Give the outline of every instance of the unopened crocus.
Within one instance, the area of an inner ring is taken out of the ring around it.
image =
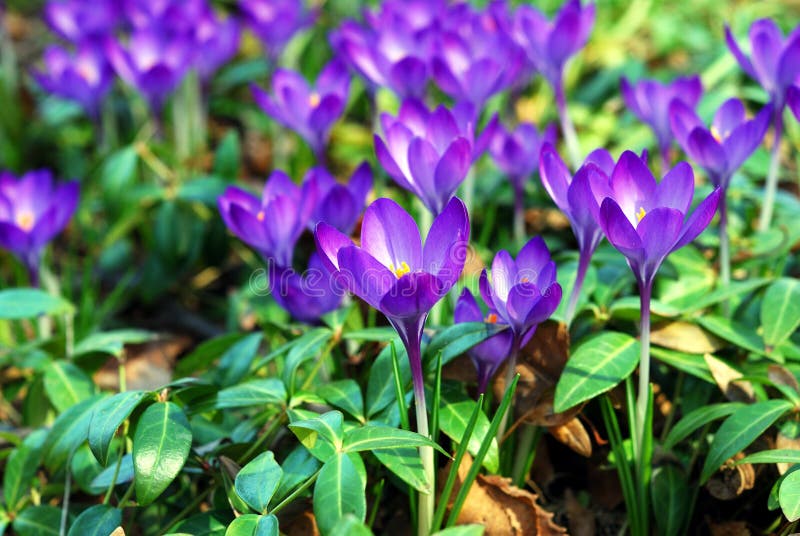
[[[513,333],[507,329],[495,334],[470,349],[467,353],[477,369],[478,383],[478,393],[484,393],[489,382],[502,363],[506,360],[512,350],[513,340]],[[454,313],[454,319],[456,323],[473,322],[484,322],[495,325],[502,323],[496,313],[490,313],[484,317],[480,307],[469,289],[465,288],[457,301]]]
[[[636,410],[636,443],[637,459],[641,459],[645,418],[649,399],[649,369],[650,305],[653,282],[660,266],[669,254],[694,240],[708,226],[716,211],[722,190],[717,188],[690,213],[690,208],[694,193],[694,175],[690,164],[679,162],[658,183],[641,158],[632,152],[626,150],[616,163],[611,176],[611,193],[602,202],[598,217],[598,222],[609,242],[626,257],[639,286],[641,309],[641,349],[639,389]]]
[[[290,267],[282,267],[272,262],[268,262],[268,272],[271,293],[276,302],[294,318],[308,324],[317,324],[323,315],[336,309],[340,305],[344,292],[338,288],[332,274],[323,263],[317,253],[312,253],[308,263],[308,269],[301,274]]]
[[[760,19],[752,23],[749,32],[751,54],[749,59],[742,51],[728,26],[725,27],[726,41],[729,48],[746,74],[760,83],[769,96],[774,112],[773,118],[774,132],[770,167],[767,176],[765,194],[758,229],[763,232],[767,230],[771,222],[778,181],[779,152],[783,131],[783,114],[789,88],[797,82],[800,75],[800,28],[796,28],[785,38],[776,23],[770,19]]]
[[[88,42],[80,43],[74,53],[57,46],[51,46],[46,49],[43,56],[44,68],[33,73],[38,84],[47,92],[58,97],[78,103],[92,119],[98,120],[102,101],[110,89],[113,81],[113,72],[96,46]]]
[[[255,101],[267,115],[298,134],[310,145],[320,164],[325,161],[325,148],[332,125],[340,118],[347,104],[350,80],[350,76],[345,65],[341,61],[334,59],[326,65],[312,86],[299,73],[286,69],[280,69],[273,75],[271,95],[254,85],[251,88]]]
[[[648,124],[655,134],[662,162],[662,170],[666,170],[670,165],[670,147],[673,140],[673,136],[670,124],[670,106],[673,100],[680,100],[693,109],[700,100],[703,90],[699,75],[689,77],[680,77],[669,83],[664,83],[654,80],[641,80],[633,84],[623,77],[621,81],[621,92],[626,105],[631,112],[644,123]]]
[[[10,251],[18,257],[28,270],[30,281],[33,286],[38,286],[41,256],[45,245],[64,229],[76,210],[79,197],[79,186],[76,180],[56,185],[49,170],[36,170],[27,173],[18,178],[7,172],[0,173],[0,246]]]
[[[49,27],[56,33],[65,39],[74,43],[84,42],[88,40],[98,40],[114,33],[122,18],[122,12],[120,0],[94,0],[90,2],[83,0],[49,0],[44,8],[44,17]]]
[[[309,183],[304,183],[302,187],[297,185],[282,171],[276,170],[270,176],[264,188],[261,199],[250,193],[237,187],[229,186],[218,200],[218,206],[223,220],[234,235],[255,249],[266,259],[271,260],[281,267],[292,267],[295,244],[306,227],[314,208],[315,197]]]
[[[551,20],[533,6],[521,5],[514,14],[513,29],[514,37],[521,45],[536,68],[548,81],[554,90],[563,133],[572,163],[577,166],[580,160],[578,140],[571,120],[567,112],[563,79],[565,66],[568,60],[585,46],[595,22],[595,3],[590,3],[582,7],[580,0],[568,0]]]
[[[552,145],[545,145],[541,152],[540,165],[540,178],[546,190],[557,206],[568,218],[578,244],[579,258],[576,277],[565,313],[565,321],[569,326],[574,316],[583,282],[593,254],[603,237],[603,232],[598,222],[600,205],[605,197],[611,195],[610,178],[615,162],[605,149],[598,149],[592,152],[573,176]]]
[[[441,105],[431,113],[425,105],[415,99],[405,99],[396,118],[385,112],[381,117],[384,137],[375,134],[375,149],[378,160],[387,173],[402,187],[416,195],[433,215],[439,214],[449,202],[466,176],[472,160],[472,144],[468,138],[469,134],[460,129],[453,113]]]
[[[264,45],[268,56],[275,62],[285,46],[298,31],[312,24],[316,15],[306,9],[302,0],[239,0],[238,5],[248,26]]]
[[[372,171],[368,163],[364,161],[354,172],[347,184],[340,183],[324,168],[319,166],[311,169],[307,174],[305,181],[309,183],[316,201],[310,224],[312,229],[320,222],[325,222],[345,234],[351,233],[363,209],[368,194],[373,182]]]
[[[489,144],[489,152],[494,162],[508,177],[513,187],[515,204],[514,233],[518,241],[522,240],[525,235],[524,220],[524,205],[525,183],[538,168],[539,158],[542,147],[546,144],[556,144],[556,132],[555,125],[550,125],[541,133],[537,130],[536,126],[530,123],[521,123],[513,130],[506,130],[502,125],[497,128]]]
[[[469,220],[465,205],[457,198],[453,198],[434,220],[423,246],[417,225],[410,215],[391,199],[381,198],[372,203],[366,211],[362,222],[360,248],[350,238],[324,222],[317,225],[315,236],[318,250],[330,269],[338,274],[348,290],[385,315],[397,332],[407,351],[412,375],[418,433],[429,436],[421,352],[421,338],[425,322],[432,306],[448,293],[460,276],[466,259],[469,236]],[[433,514],[433,493],[419,495],[419,534],[428,534]],[[429,482],[434,484],[433,450],[427,446],[420,450],[424,470]]]

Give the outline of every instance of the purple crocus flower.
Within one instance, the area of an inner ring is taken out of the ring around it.
[[[340,304],[344,293],[336,285],[331,273],[322,261],[317,253],[312,253],[308,265],[308,269],[302,274],[298,274],[294,269],[281,267],[272,262],[268,263],[270,286],[273,297],[277,303],[299,321],[309,324],[318,323],[320,318],[325,314],[336,309]]]
[[[477,369],[478,381],[478,393],[484,393],[489,381],[511,352],[513,343],[513,333],[509,330],[504,330],[490,337],[472,348],[467,352]],[[490,313],[484,318],[482,311],[470,290],[465,288],[457,301],[454,313],[454,319],[456,323],[471,322],[485,322],[491,324],[497,324],[499,320],[498,314]]]
[[[97,48],[88,42],[83,42],[78,47],[77,52],[72,53],[58,46],[49,46],[44,53],[44,69],[40,71],[34,71],[34,77],[40,86],[46,91],[61,98],[76,102],[82,106],[88,115],[94,119],[98,119],[102,100],[108,92],[113,81],[113,72]]]
[[[270,259],[281,267],[291,267],[295,244],[305,228],[314,208],[315,198],[310,183],[304,183],[301,187],[297,185],[282,171],[276,170],[269,176],[260,200],[255,196],[237,187],[230,186],[218,200],[218,205],[222,218],[233,234],[255,249],[266,259]]]
[[[468,138],[471,134],[460,129],[455,115],[441,105],[432,113],[417,99],[407,99],[402,103],[397,118],[385,113],[381,116],[384,138],[375,134],[375,149],[378,160],[389,175],[402,187],[416,195],[433,214],[439,214],[452,198],[456,190],[466,176],[472,160],[472,143]]]
[[[363,162],[354,172],[347,184],[341,184],[323,167],[314,167],[307,173],[305,181],[309,183],[316,201],[313,213],[309,224],[312,229],[320,222],[325,222],[345,234],[351,233],[361,213],[373,181],[372,172],[368,162]]]
[[[117,73],[125,82],[138,90],[146,99],[153,114],[159,114],[167,97],[179,85],[190,66],[193,52],[193,44],[189,38],[181,38],[151,29],[138,29],[133,31],[126,46],[111,38],[105,40],[105,51],[111,64]]]
[[[283,125],[297,132],[310,145],[320,162],[324,161],[325,147],[331,127],[344,111],[348,97],[350,77],[345,64],[335,59],[325,66],[313,87],[299,74],[291,70],[283,69],[276,71],[272,81],[273,95],[268,94],[255,85],[251,86],[254,98],[265,113]]]
[[[7,172],[0,173],[0,246],[14,253],[28,269],[32,286],[38,286],[38,273],[42,250],[53,237],[64,229],[77,207],[79,196],[79,186],[76,180],[59,185],[55,185],[51,172],[47,170],[29,171],[18,179]]]
[[[268,55],[273,61],[277,59],[285,46],[298,31],[312,24],[316,14],[307,11],[302,0],[239,0],[238,4],[246,22],[251,30],[266,47]]]
[[[800,87],[796,86],[791,86],[787,91],[787,104],[790,109],[797,120],[800,121]]]
[[[236,54],[239,48],[240,30],[237,20],[231,17],[225,20],[220,20],[211,9],[207,9],[194,21],[193,30],[193,36],[196,48],[194,63],[201,80],[208,81],[216,71]]]
[[[695,75],[690,77],[679,77],[672,82],[665,84],[655,80],[641,80],[634,85],[625,78],[621,78],[621,92],[626,105],[635,116],[650,126],[656,137],[662,160],[662,167],[665,171],[670,164],[669,150],[673,139],[670,124],[669,108],[672,101],[676,99],[682,101],[692,108],[696,106],[702,95],[703,88],[699,77]]]
[[[542,149],[540,161],[540,176],[542,183],[550,196],[558,207],[568,218],[578,244],[579,260],[576,278],[565,314],[565,321],[568,325],[573,318],[584,279],[592,256],[603,237],[603,232],[598,222],[600,206],[604,198],[611,195],[610,178],[615,162],[605,149],[597,149],[589,155],[574,176],[552,146],[548,144]]]
[[[95,40],[112,34],[121,20],[121,8],[119,0],[94,0],[90,2],[83,0],[51,0],[44,6],[44,17],[49,27],[60,36],[69,41],[76,43],[88,40]]]

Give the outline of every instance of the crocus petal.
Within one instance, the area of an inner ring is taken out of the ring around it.
[[[425,138],[413,138],[409,147],[408,156],[409,167],[418,195],[432,213],[436,214],[441,210],[446,193],[436,188],[436,172],[440,157],[433,146]]]
[[[718,177],[726,172],[727,167],[725,150],[719,142],[712,136],[710,132],[702,128],[696,128],[691,133],[687,141],[687,151],[693,159],[702,166],[709,170],[713,170],[712,174]]]
[[[249,245],[261,251],[268,251],[273,247],[273,243],[271,239],[268,235],[263,222],[259,221],[256,216],[239,205],[233,203],[229,208],[230,229],[237,237]]]
[[[728,137],[733,130],[745,120],[745,110],[744,106],[740,100],[736,98],[731,98],[724,102],[716,112],[712,121],[712,126],[718,138],[723,139]]]
[[[28,236],[29,235],[10,222],[0,221],[0,246],[18,254],[26,253],[30,246]]]
[[[691,204],[694,191],[694,176],[691,166],[685,162],[678,162],[664,177],[658,185],[656,190],[654,206],[659,207],[666,207],[678,210],[682,214],[686,214]]]
[[[779,61],[777,68],[777,81],[782,89],[796,82],[800,73],[800,35],[797,35],[786,44]]]
[[[392,267],[396,270],[400,270],[404,263],[413,272],[422,268],[422,245],[418,228],[413,218],[394,201],[387,198],[381,198],[372,203],[367,209],[364,215],[361,230],[361,247],[386,267]]]
[[[610,243],[627,257],[635,257],[641,254],[643,249],[643,245],[641,239],[629,220],[615,200],[611,198],[606,198],[601,204],[599,216],[599,223]]]
[[[681,146],[685,151],[688,144],[688,138],[691,132],[698,127],[703,128],[704,124],[691,107],[681,100],[675,98],[670,104],[669,111],[670,123],[673,134]]]
[[[473,322],[479,322],[483,320],[483,316],[480,308],[472,293],[468,288],[464,288],[456,304],[454,312],[454,319],[456,323]]]
[[[752,24],[749,33],[751,45],[751,62],[760,82],[769,91],[774,89],[780,52],[783,46],[783,40],[781,31],[772,19],[760,19]]]
[[[467,175],[472,160],[471,156],[472,152],[471,144],[464,138],[458,138],[448,147],[436,166],[434,174],[434,184],[442,199],[447,200],[455,191]]]
[[[352,175],[348,184],[348,187],[354,199],[357,200],[360,205],[363,205],[373,184],[373,174],[369,162],[365,161],[356,168]]]
[[[424,61],[415,57],[409,56],[402,59],[393,66],[389,72],[390,86],[399,96],[404,97],[410,96],[417,97],[422,97],[424,93],[427,80],[427,67]]]
[[[657,268],[670,251],[680,236],[684,219],[684,213],[673,208],[658,207],[649,211],[639,223],[636,230],[639,235],[644,246],[646,263]]]
[[[510,254],[506,250],[501,250],[495,256],[492,265],[492,285],[495,296],[504,302],[507,300],[509,291],[517,281],[517,266]]]
[[[551,262],[550,253],[544,241],[540,236],[536,236],[528,241],[521,249],[517,257],[516,263],[518,270],[518,277],[522,278],[526,277],[533,282],[546,265]]]
[[[786,100],[789,107],[796,119],[800,122],[800,87],[796,86],[791,86],[787,92],[787,96]]]
[[[656,189],[656,181],[652,174],[640,157],[631,151],[625,151],[620,157],[611,176],[611,186],[615,194],[615,201],[631,223],[636,221],[636,215],[643,207],[646,211],[650,208],[649,204],[652,199]]]
[[[329,270],[334,271],[339,270],[338,257],[338,251],[345,247],[352,246],[353,242],[349,237],[330,225],[324,222],[320,222],[316,226],[314,234],[317,250],[320,254],[319,258],[322,262]]]
[[[431,62],[432,72],[432,76],[442,91],[450,95],[459,95],[463,92],[459,81],[446,62],[440,58],[434,57]]]
[[[407,190],[414,192],[414,188],[405,177],[405,175],[382,139],[376,134],[374,137],[374,145],[377,159],[380,164],[387,173],[402,187]],[[402,154],[397,156],[407,159],[407,154]]]
[[[443,153],[449,146],[453,140],[460,136],[459,128],[452,114],[443,106],[439,106],[431,116],[426,129],[426,137],[433,145],[438,153]]]
[[[488,274],[486,269],[482,269],[479,281],[479,291],[484,302],[491,308],[495,308],[495,295],[490,283],[489,280]]]
[[[725,39],[729,49],[736,59],[743,71],[755,80],[757,77],[754,68],[750,61],[742,51],[732,33],[729,26],[726,23],[725,28]]]
[[[348,290],[375,308],[381,310],[381,301],[395,283],[397,279],[384,265],[364,250],[358,247],[352,245],[341,248],[338,252],[338,259],[339,273],[344,277]]]
[[[752,120],[746,121],[733,130],[730,135],[723,143],[727,158],[729,171],[732,172],[738,169],[761,143],[768,128],[773,114],[773,110],[772,106],[768,105],[759,112]]]
[[[328,192],[320,206],[318,216],[320,220],[325,222],[345,233],[349,233],[356,221],[362,206],[356,202],[349,190],[343,185],[337,184]]]
[[[468,253],[468,247],[470,228],[469,219],[466,207],[460,199],[454,197],[434,220],[426,239],[423,251],[423,270],[433,274],[446,283],[452,286],[459,278],[463,269]]]
[[[313,130],[321,135],[321,137],[325,135],[330,127],[341,115],[344,108],[344,101],[337,95],[332,94],[325,95],[316,107],[314,107],[309,117],[309,125]]]
[[[534,327],[548,319],[554,313],[561,301],[562,297],[562,287],[557,283],[554,284],[542,291],[541,297],[533,307],[529,310],[525,320],[525,324],[530,327]]]
[[[566,165],[552,146],[547,143],[542,149],[539,167],[541,181],[550,196],[559,208],[564,212],[568,213],[570,208],[567,194],[571,178],[570,172]]]
[[[525,325],[525,321],[528,315],[531,310],[541,298],[540,290],[533,282],[524,282],[514,285],[509,291],[507,301],[507,309],[509,322],[516,333],[521,334],[528,326]]]
[[[413,317],[428,313],[433,306],[449,289],[443,282],[430,273],[422,272],[412,272],[397,279],[395,284],[385,294],[381,300],[378,308],[388,316],[403,318]]]
[[[697,206],[692,214],[685,223],[680,237],[671,250],[674,251],[682,247],[692,241],[708,226],[716,212],[720,197],[724,192],[718,187],[705,199]]]
[[[598,167],[603,173],[609,177],[612,175],[615,163],[613,158],[607,150],[603,148],[598,148],[591,152],[586,158],[584,162],[586,164],[592,163]]]

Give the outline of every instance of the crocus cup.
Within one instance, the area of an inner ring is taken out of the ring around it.
[[[276,302],[294,318],[306,324],[317,324],[323,315],[338,308],[345,292],[336,285],[336,281],[317,253],[312,253],[307,268],[303,273],[299,273],[290,267],[282,267],[273,262],[267,262],[270,287],[272,295]]]
[[[316,203],[308,226],[313,230],[318,222],[325,222],[345,234],[351,233],[362,212],[368,194],[372,186],[372,171],[368,163],[364,161],[353,173],[347,185],[340,183],[323,167],[315,167],[309,170],[304,182],[309,182]]]

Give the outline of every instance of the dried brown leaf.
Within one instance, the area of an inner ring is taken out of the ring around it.
[[[124,364],[127,384],[127,389],[153,390],[166,384],[171,381],[175,363],[178,356],[184,352],[192,343],[191,338],[184,336],[167,336],[146,343],[127,345],[125,349],[125,360]],[[118,361],[113,358],[108,360],[104,366],[94,376],[95,382],[103,389],[117,390],[119,386]]]
[[[745,491],[753,488],[755,481],[755,472],[753,466],[747,463],[738,465],[733,465],[733,461],[744,458],[744,453],[739,453],[732,458],[707,482],[706,487],[711,495],[720,500],[732,500],[738,497]]]
[[[592,445],[590,437],[585,427],[578,418],[573,418],[565,424],[548,428],[551,435],[560,442],[568,447],[578,454],[587,458],[591,456],[592,452]]]
[[[320,534],[313,511],[307,510],[300,513],[288,522],[285,529],[282,521],[281,524],[281,529],[285,531],[286,536],[320,536]]]
[[[709,354],[705,354],[704,359],[711,373],[724,395],[731,401],[750,402],[754,401],[755,396],[753,387],[751,383],[747,381],[739,380],[744,375],[723,361]]]
[[[781,365],[775,364],[768,365],[768,376],[771,381],[776,384],[788,387],[792,389],[800,395],[800,386],[797,379],[793,373]]]
[[[692,354],[703,354],[715,352],[724,346],[721,340],[695,324],[683,321],[666,321],[654,325],[651,334],[651,343],[671,349]]]
[[[595,515],[578,501],[571,489],[568,488],[565,492],[565,507],[568,523],[569,533],[573,536],[594,536],[596,532],[596,524]]]
[[[119,526],[108,536],[125,536],[125,532],[123,528],[124,527]]]

